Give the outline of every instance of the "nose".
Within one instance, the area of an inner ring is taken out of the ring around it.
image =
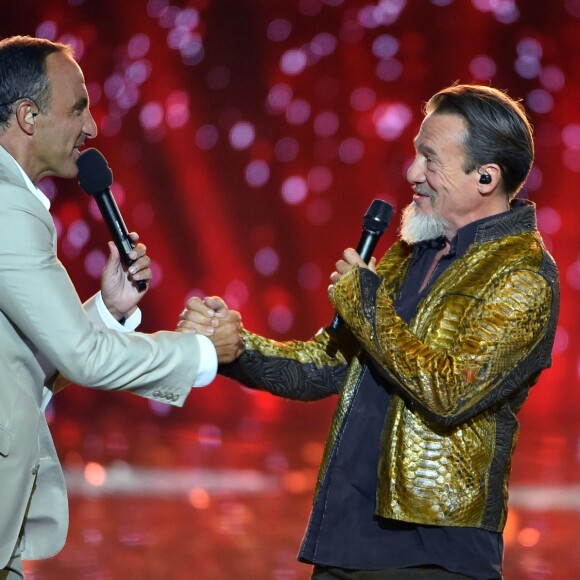
[[[85,121],[83,125],[83,132],[87,138],[91,139],[96,137],[98,133],[98,129],[95,121],[90,111],[87,108]]]
[[[425,181],[424,165],[424,161],[421,157],[417,155],[410,166],[407,171],[407,179],[409,183],[414,184],[421,183]]]

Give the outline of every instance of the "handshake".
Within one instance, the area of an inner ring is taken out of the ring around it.
[[[233,362],[243,353],[245,349],[242,337],[243,326],[239,312],[230,310],[222,299],[218,297],[207,297],[202,300],[195,296],[187,302],[186,307],[180,315],[176,331],[184,333],[197,333],[208,337],[216,348],[219,365]]]

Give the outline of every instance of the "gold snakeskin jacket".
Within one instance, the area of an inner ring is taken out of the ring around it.
[[[278,342],[244,331],[247,350],[237,362],[221,368],[221,372],[250,387],[263,389],[284,397],[302,400],[313,400],[341,393],[319,474],[318,485],[323,481],[331,452],[340,440],[342,426],[358,387],[366,357],[372,357],[392,395],[383,430],[376,512],[381,517],[427,525],[478,527],[502,532],[506,520],[510,466],[519,428],[516,415],[542,370],[550,366],[559,305],[559,286],[556,265],[545,248],[536,227],[535,208],[531,202],[515,201],[512,211],[482,223],[467,253],[453,262],[421,301],[410,326],[396,315],[392,302],[409,266],[412,248],[403,242],[395,243],[380,262],[376,274],[367,269],[353,268],[333,287],[330,299],[349,329],[335,338],[323,329],[312,340]]]

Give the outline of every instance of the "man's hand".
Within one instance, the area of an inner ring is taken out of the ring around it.
[[[352,248],[346,248],[343,253],[342,259],[336,262],[336,271],[331,274],[330,279],[333,284],[337,283],[341,277],[357,265],[362,268],[367,268],[376,273],[376,259],[372,257],[368,265],[364,262],[358,253]]]
[[[147,290],[139,292],[134,282],[141,280],[149,283],[152,278],[152,272],[149,267],[151,262],[150,258],[146,255],[146,246],[138,242],[139,236],[135,233],[131,233],[130,237],[136,245],[129,254],[130,259],[136,260],[126,271],[121,261],[118,250],[113,242],[109,242],[110,256],[102,272],[101,283],[101,292],[104,303],[112,316],[119,320],[124,317],[130,316],[136,309],[139,302]]]
[[[196,297],[189,299],[185,309],[180,315],[178,325],[176,329],[179,332],[187,332],[198,333],[209,337],[216,349],[219,364],[232,362],[244,352],[245,348],[242,339],[242,328],[241,316],[238,312],[230,310],[222,299],[218,297],[206,297],[203,301]]]

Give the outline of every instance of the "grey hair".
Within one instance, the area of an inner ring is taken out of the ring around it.
[[[534,158],[533,129],[521,104],[508,96],[505,92],[486,86],[457,84],[442,90],[434,95],[426,104],[424,110],[425,114],[433,113],[459,115],[465,120],[467,130],[464,139],[467,161],[464,171],[468,173],[487,163],[496,163],[501,169],[501,182],[503,190],[510,199],[515,196],[522,186],[531,168]]]

